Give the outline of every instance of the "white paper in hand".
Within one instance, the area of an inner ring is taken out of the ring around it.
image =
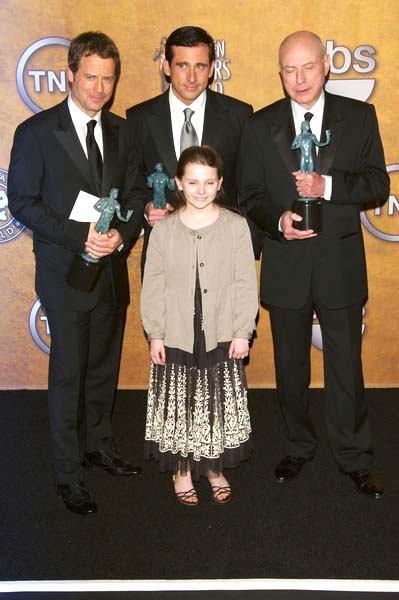
[[[81,190],[78,195],[69,217],[69,219],[74,220],[80,222],[97,222],[100,216],[100,212],[95,209],[94,206],[99,199],[99,197],[88,193]]]

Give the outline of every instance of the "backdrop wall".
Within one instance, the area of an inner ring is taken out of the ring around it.
[[[2,0],[0,7],[0,80],[2,100],[0,107],[0,250],[2,293],[2,321],[0,337],[1,389],[46,389],[50,333],[34,288],[34,263],[31,234],[12,218],[7,207],[7,171],[14,130],[18,124],[36,112],[59,102],[67,92],[65,70],[68,41],[82,30],[102,29],[116,41],[122,56],[122,73],[112,110],[123,116],[127,107],[160,93],[165,84],[161,73],[162,40],[175,28],[187,24],[198,25],[208,30],[216,40],[217,63],[214,89],[250,102],[257,109],[282,97],[282,90],[277,67],[277,48],[284,36],[297,29],[311,29],[320,35],[332,57],[332,69],[329,84],[330,91],[372,102],[376,106],[388,169],[391,175],[391,198],[383,208],[364,212],[362,218],[368,263],[370,297],[365,307],[363,356],[366,385],[370,387],[399,386],[398,351],[399,310],[398,303],[399,272],[397,265],[399,246],[399,204],[396,195],[399,190],[398,106],[399,71],[397,65],[399,30],[399,5],[396,1],[340,0],[330,3],[302,0],[221,0],[217,2],[188,0],[183,4],[176,0],[165,3],[148,0],[120,0],[111,5],[107,0],[87,0],[77,5],[73,0]],[[146,388],[149,362],[147,344],[142,331],[138,309],[140,239],[130,255],[131,300],[124,343],[119,388]],[[274,387],[274,370],[268,312],[261,308],[257,335],[247,371],[250,387]],[[312,386],[323,386],[322,352],[319,328],[315,321],[312,350],[313,360]]]

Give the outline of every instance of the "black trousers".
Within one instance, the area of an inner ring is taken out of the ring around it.
[[[362,303],[337,309],[327,309],[311,294],[302,309],[284,309],[274,306],[269,306],[274,349],[277,388],[279,400],[287,431],[286,446],[286,453],[308,459],[313,456],[317,445],[317,436],[308,413],[308,401],[306,392],[310,382],[310,355],[313,315],[315,309],[320,324],[322,335],[325,390],[326,421],[329,440],[334,457],[340,468],[346,472],[370,467],[373,455],[372,441],[365,399],[361,357]]]
[[[76,310],[63,305],[61,311],[58,306],[46,305],[45,308],[50,329],[51,339],[48,386],[48,396],[50,427],[53,445],[53,464],[57,482],[73,484],[83,480],[83,471],[82,462],[84,453],[112,447],[113,437],[111,418],[119,370],[121,347],[126,315],[126,307],[116,307],[114,301],[111,287],[105,289],[95,306],[90,310]]]

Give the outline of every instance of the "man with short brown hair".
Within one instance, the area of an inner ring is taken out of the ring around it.
[[[162,163],[164,172],[172,179],[175,174],[177,162],[182,150],[189,145],[208,145],[214,148],[222,158],[223,166],[225,201],[229,206],[237,206],[236,164],[243,125],[253,109],[249,104],[228,96],[212,91],[208,87],[213,78],[215,61],[214,39],[204,29],[194,26],[185,26],[175,30],[168,36],[165,46],[165,60],[163,66],[165,74],[171,86],[164,93],[132,107],[127,110],[127,118],[134,138],[138,140],[141,151],[141,170],[146,177],[153,172],[157,163]],[[155,208],[150,200],[146,206],[145,237],[142,260],[142,268],[144,268],[146,247],[151,227],[156,220],[164,218],[173,208],[175,198],[173,192],[168,192],[166,209]]]
[[[17,127],[12,150],[8,185],[9,207],[14,216],[33,231],[33,243],[36,262],[36,290],[45,309],[51,334],[48,392],[50,423],[53,445],[53,462],[59,496],[70,511],[84,515],[97,513],[97,505],[84,485],[84,466],[101,468],[112,475],[137,475],[141,470],[121,459],[115,451],[111,418],[119,367],[122,338],[129,295],[126,255],[130,242],[139,232],[143,211],[142,194],[138,184],[136,151],[126,132],[125,121],[104,108],[112,96],[120,69],[119,53],[113,41],[102,32],[85,32],[72,40],[68,53],[70,96],[60,104],[33,116]],[[130,222],[113,221],[107,234],[96,233],[94,223],[79,222],[68,218],[80,192],[86,192],[96,197],[108,196],[112,187],[120,189],[119,199],[124,211],[129,208],[135,210]],[[66,277],[75,255],[85,251],[91,258],[102,260],[103,268],[93,291],[78,291],[67,284]],[[94,170],[89,154],[94,151],[98,169]]]

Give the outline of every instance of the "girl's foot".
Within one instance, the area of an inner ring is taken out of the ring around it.
[[[184,477],[179,471],[177,474],[173,475],[173,478],[175,493],[177,500],[186,506],[197,506],[199,501],[198,498],[197,493],[192,483],[191,473],[187,473]]]
[[[214,500],[217,504],[225,504],[231,501],[232,497],[230,485],[224,476],[223,473],[217,474],[210,471],[208,474],[208,479],[210,483],[212,492],[212,496]]]

